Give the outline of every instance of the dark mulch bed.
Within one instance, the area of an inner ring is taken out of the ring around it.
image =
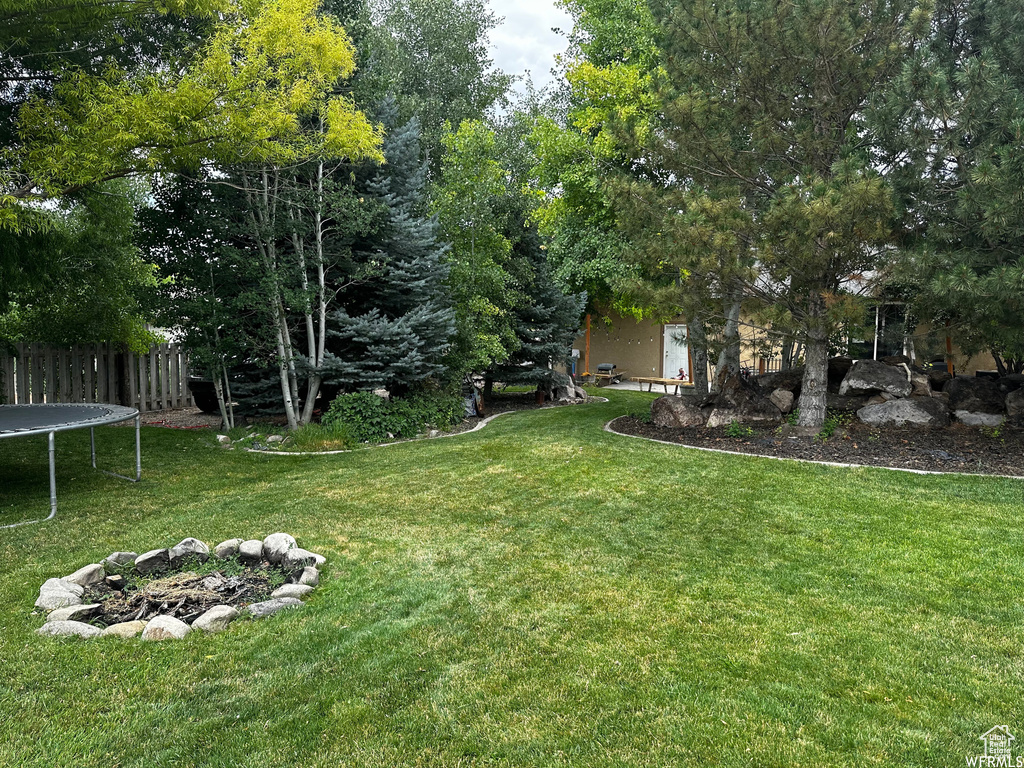
[[[998,429],[971,427],[957,424],[946,428],[930,429],[907,427],[877,428],[854,421],[827,439],[782,437],[777,427],[751,427],[754,433],[741,437],[728,437],[725,427],[716,429],[659,427],[630,416],[614,420],[610,426],[615,432],[697,447],[716,449],[756,455],[931,471],[1010,475],[1024,477],[1024,429],[1005,426]]]

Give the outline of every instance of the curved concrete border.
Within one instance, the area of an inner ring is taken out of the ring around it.
[[[497,418],[508,415],[533,411],[566,407],[577,407],[599,402],[607,403],[609,399],[600,397],[588,397],[588,401],[581,403],[554,405],[548,405],[537,408],[507,411],[490,416],[483,419],[471,429],[460,432],[441,434],[434,438],[420,437],[392,442],[369,445],[364,448],[317,452],[274,451],[245,448],[246,452],[265,455],[300,456],[318,456],[333,455],[357,452],[371,448],[381,448],[429,440],[457,437],[475,432],[482,429]]]
[[[604,425],[604,431],[618,436],[646,441],[685,449],[737,456],[757,458],[842,468],[875,469],[894,471],[922,475],[929,475],[953,477],[974,477],[1019,480],[1024,480],[1024,476],[1018,476],[995,474],[951,472],[873,465],[822,461],[742,452],[688,445],[683,443],[677,443],[636,435],[632,435],[616,431],[610,426],[623,415],[611,420]]]

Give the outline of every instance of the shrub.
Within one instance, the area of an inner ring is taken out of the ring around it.
[[[407,397],[386,400],[370,392],[357,392],[338,395],[321,421],[326,428],[344,428],[353,441],[365,443],[376,443],[397,438],[413,437],[428,428],[444,429],[458,422],[464,413],[462,399],[455,393],[443,391],[414,393]]]
[[[741,424],[734,419],[725,429],[725,433],[728,437],[739,438],[750,436],[754,434],[754,430],[751,427]]]

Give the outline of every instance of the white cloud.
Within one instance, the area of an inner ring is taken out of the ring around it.
[[[535,87],[540,88],[550,83],[552,79],[551,70],[555,63],[555,56],[565,51],[567,44],[566,35],[572,28],[572,18],[554,4],[554,0],[520,0],[512,2],[505,0],[490,0],[490,8],[504,20],[490,35],[495,65],[509,74],[520,75],[529,70]],[[552,28],[560,28],[561,34],[553,32]]]

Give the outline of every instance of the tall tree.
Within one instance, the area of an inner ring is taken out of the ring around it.
[[[850,310],[847,285],[879,265],[889,240],[893,209],[889,189],[877,170],[864,114],[869,98],[890,85],[929,21],[912,0],[799,0],[785,4],[767,0],[688,0],[652,4],[663,62],[653,87],[659,109],[654,122],[639,121],[630,113],[603,118],[605,128],[633,147],[633,173],[617,186],[617,195],[647,202],[663,212],[660,234],[683,246],[672,250],[671,277],[684,285],[693,276],[699,291],[716,279],[725,298],[738,291],[776,331],[784,331],[804,344],[806,366],[799,405],[801,426],[819,427],[824,420],[829,336]],[[703,229],[720,239],[711,259],[694,247]]]
[[[897,90],[875,103],[872,116],[885,138],[882,160],[891,170],[907,225],[903,260],[892,276],[918,318],[940,325],[950,324],[961,348],[968,353],[990,351],[1003,371],[1024,371],[1024,203],[1019,192],[1024,185],[1024,12],[1017,4],[979,0],[941,0],[935,4],[930,37],[906,65]]]
[[[381,225],[353,245],[354,257],[365,265],[365,278],[340,293],[340,308],[331,315],[330,342],[324,367],[327,380],[351,390],[383,387],[395,392],[403,392],[430,378],[443,378],[446,372],[445,360],[454,332],[454,316],[446,284],[450,268],[445,259],[447,247],[440,242],[437,218],[427,216],[426,165],[420,158],[418,119],[414,118],[389,132],[384,149],[387,161],[365,185],[365,196],[378,201],[382,209]],[[384,125],[394,125],[398,115],[389,102],[382,117]]]

